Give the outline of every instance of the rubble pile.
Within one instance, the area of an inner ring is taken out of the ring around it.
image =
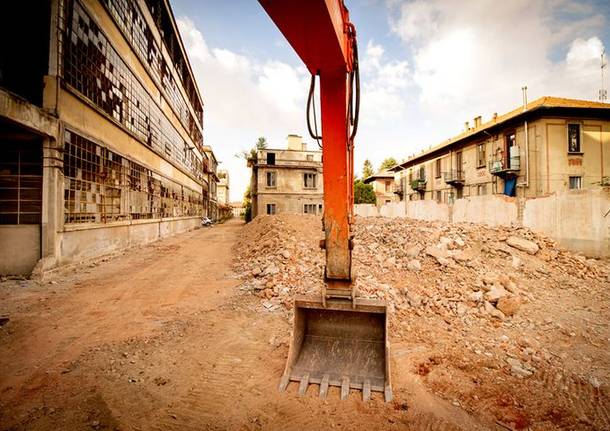
[[[608,281],[608,270],[604,263],[568,252],[550,239],[524,228],[502,227],[380,218],[356,218],[354,256],[355,285],[359,296],[387,300],[394,320],[402,318],[402,310],[417,315],[434,313],[443,317],[456,316],[490,317],[503,320],[518,313],[521,305],[534,299],[529,287],[532,280],[544,279],[557,288],[576,287],[581,280]],[[243,279],[242,290],[253,292],[264,300],[265,308],[274,310],[283,305],[289,308],[294,294],[319,293],[322,286],[324,256],[318,245],[322,235],[320,219],[315,216],[280,215],[258,217],[246,227],[236,249],[236,269]]]

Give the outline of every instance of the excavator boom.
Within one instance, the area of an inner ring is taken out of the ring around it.
[[[364,400],[371,396],[371,391],[384,392],[386,401],[392,398],[389,371],[387,332],[387,309],[385,303],[357,298],[353,283],[351,226],[353,219],[353,154],[358,106],[353,105],[354,96],[359,97],[354,90],[358,69],[356,31],[349,19],[349,13],[342,0],[258,0],[302,60],[312,75],[309,105],[314,93],[315,76],[319,76],[320,83],[324,206],[323,222],[324,238],[320,243],[326,254],[325,287],[320,298],[295,298],[293,329],[286,368],[280,383],[280,390],[285,390],[291,381],[299,382],[299,393],[304,395],[310,383],[320,385],[320,397],[326,397],[329,386],[341,386],[341,399],[347,398],[350,388],[362,390]]]

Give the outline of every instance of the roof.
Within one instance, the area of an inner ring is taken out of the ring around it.
[[[556,97],[545,96],[528,103],[526,109],[522,106],[502,115],[500,115],[477,127],[470,128],[458,135],[426,150],[408,159],[400,164],[389,169],[396,171],[406,167],[414,162],[442,149],[446,148],[467,140],[475,135],[482,133],[492,128],[540,110],[554,108],[583,109],[607,110],[608,115],[610,115],[610,103],[605,103],[586,100],[562,98]]]
[[[363,180],[364,183],[367,184],[377,179],[385,179],[389,178],[394,179],[394,174],[386,170],[387,171],[382,171],[368,177]]]

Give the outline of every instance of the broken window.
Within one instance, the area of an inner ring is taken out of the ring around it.
[[[580,124],[568,124],[568,153],[581,153],[580,132]]]
[[[71,131],[66,131],[64,149],[64,219],[66,223],[106,223],[115,221],[185,216],[201,216],[203,209],[203,201],[201,193],[181,185],[139,164],[117,154]]]
[[[267,164],[270,165],[275,165],[275,158],[276,154],[272,152],[268,152],[266,156]]]
[[[0,224],[41,224],[42,197],[42,147],[40,141],[35,139],[31,141],[4,141],[0,147]]]
[[[569,179],[569,189],[574,190],[576,190],[581,189],[582,183],[582,177],[580,176],[570,176]]]
[[[276,181],[277,173],[274,171],[270,171],[266,172],[266,186],[269,187],[276,187]]]
[[[479,143],[477,146],[477,166],[478,168],[485,167],[486,161],[486,147],[485,143]]]
[[[272,215],[276,214],[276,204],[274,203],[268,203],[266,206],[267,213],[268,215]]]
[[[314,173],[304,173],[303,176],[303,182],[304,188],[316,188],[316,179],[317,175]]]
[[[304,204],[303,212],[306,214],[316,214],[316,204]]]

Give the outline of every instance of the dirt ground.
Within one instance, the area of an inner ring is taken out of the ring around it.
[[[354,390],[346,401],[340,401],[338,388],[330,388],[327,400],[321,401],[313,385],[304,397],[298,397],[294,382],[284,394],[277,390],[287,354],[290,326],[287,310],[262,307],[261,298],[244,289],[232,250],[245,227],[235,220],[212,228],[196,230],[100,261],[62,270],[38,282],[30,280],[7,280],[0,283],[0,313],[11,319],[0,328],[0,430],[315,430],[319,429],[504,430],[513,427],[497,419],[488,411],[515,406],[525,401],[511,397],[510,380],[492,381],[497,375],[483,372],[484,390],[492,384],[506,388],[506,396],[488,404],[460,402],[462,396],[480,383],[472,380],[472,369],[490,370],[495,366],[486,355],[473,362],[470,355],[454,369],[435,370],[436,361],[449,359],[430,355],[431,340],[423,340],[420,331],[415,339],[408,338],[410,327],[405,327],[391,339],[394,400],[386,404],[379,393],[368,403],[361,402],[361,393]],[[606,429],[610,422],[606,388],[570,383],[566,390],[582,416],[578,422],[542,422],[530,429]],[[584,331],[556,342],[569,343],[572,349],[586,348],[587,356],[605,362],[602,368],[607,370],[607,348],[609,340],[606,295],[601,303],[582,308],[591,321],[602,322],[593,342],[602,344],[593,352]],[[543,375],[540,391],[553,392],[553,385],[543,383],[556,377]],[[449,345],[453,343],[450,329],[437,341]],[[562,415],[563,404],[558,401],[556,415]],[[435,338],[440,329],[433,327]]]

